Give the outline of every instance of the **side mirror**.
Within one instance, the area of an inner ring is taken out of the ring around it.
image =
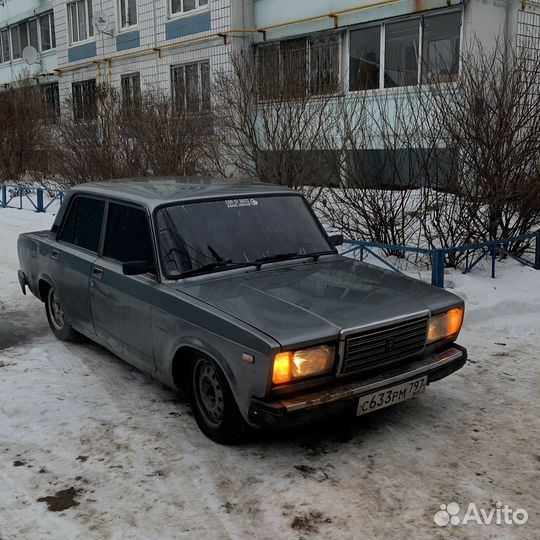
[[[343,245],[344,241],[343,236],[342,234],[335,234],[329,236],[329,239],[332,246],[335,247]]]
[[[123,263],[122,267],[124,275],[139,275],[147,273],[151,270],[150,265],[145,261],[131,261]]]

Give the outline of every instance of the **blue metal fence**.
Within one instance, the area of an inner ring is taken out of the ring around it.
[[[28,200],[36,212],[45,212],[55,200],[59,200],[61,205],[64,199],[66,193],[62,190],[31,186],[5,184],[0,186],[0,208],[11,208],[22,209],[24,201]],[[49,198],[48,202],[45,199],[45,193]]]
[[[444,274],[446,255],[459,252],[480,253],[464,268],[463,273],[469,273],[485,258],[491,257],[491,277],[496,278],[496,262],[497,254],[512,258],[524,265],[530,266],[538,270],[540,269],[540,230],[528,234],[480,243],[469,244],[457,247],[449,248],[432,249],[388,244],[357,240],[345,240],[345,244],[354,246],[342,253],[344,255],[359,252],[359,259],[363,261],[365,253],[369,253],[385,265],[393,270],[401,273],[401,270],[391,263],[380,254],[376,253],[373,249],[380,249],[391,252],[415,253],[429,256],[432,268],[431,283],[438,287],[444,288]],[[532,241],[534,249],[534,262],[529,261],[508,251],[505,247],[516,242]]]

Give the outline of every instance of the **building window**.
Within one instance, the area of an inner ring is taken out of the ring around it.
[[[44,120],[46,121],[55,122],[60,116],[59,83],[51,83],[49,84],[44,84],[39,86],[41,92],[41,96],[44,109]]]
[[[311,39],[309,48],[310,62],[310,72],[309,76],[310,86],[310,93],[313,95],[330,94],[336,91],[339,85],[339,77],[340,39],[337,34],[331,34]]]
[[[422,54],[423,58],[422,69],[422,82],[427,83],[453,81],[457,79],[459,68],[461,12],[453,12],[446,14],[424,18]]]
[[[122,75],[121,80],[122,104],[126,111],[130,111],[137,108],[140,104],[141,96],[141,81],[139,72],[132,74]]]
[[[52,12],[47,14],[39,16],[39,23],[41,46],[41,50],[46,51],[56,47],[54,27],[54,17]]]
[[[28,37],[29,45],[33,47],[39,51],[38,27],[38,19],[32,19],[28,21]]]
[[[0,33],[0,62],[10,62],[10,45],[9,32],[7,29],[3,29]]]
[[[69,33],[70,43],[74,43],[86,40],[94,35],[93,22],[92,0],[77,0],[67,4]]]
[[[137,24],[138,21],[137,16],[137,0],[118,0],[118,8],[120,16],[120,29],[126,29]]]
[[[97,100],[96,83],[95,79],[78,82],[72,84],[72,94],[73,116],[75,121],[91,121],[95,119],[97,115]]]
[[[339,90],[339,77],[340,39],[338,34],[324,34],[320,36],[312,36],[259,46],[257,52],[259,87],[261,98],[266,99],[275,96],[299,97],[307,95],[316,95],[329,94]]]
[[[171,67],[171,82],[173,103],[178,111],[198,111],[210,108],[210,88],[209,61],[203,62]]]
[[[380,77],[381,69],[384,74],[382,85],[385,88],[399,87],[427,83],[451,81],[457,78],[459,66],[461,18],[461,11],[429,15],[359,29],[350,31],[349,64],[349,87],[350,91],[377,89],[381,87]],[[419,45],[422,35],[422,46]]]
[[[184,13],[189,12],[194,10],[203,8],[208,6],[208,0],[171,0],[171,14]]]
[[[19,26],[15,26],[10,28],[11,40],[11,45],[12,59],[19,59],[21,56],[21,50],[19,32]]]
[[[419,19],[409,20],[387,24],[385,28],[385,58],[384,85],[386,88],[413,85],[418,83],[419,37],[420,28]]]
[[[375,26],[357,30],[351,31],[350,36],[349,86],[350,91],[365,90],[379,88],[380,72],[380,26]]]

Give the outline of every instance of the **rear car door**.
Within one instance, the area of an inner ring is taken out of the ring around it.
[[[51,251],[49,268],[51,274],[54,278],[58,294],[64,309],[67,321],[75,328],[87,333],[93,333],[93,327],[90,310],[89,289],[89,278],[92,265],[98,254],[103,224],[105,204],[105,200],[88,196],[77,195],[71,201],[64,221],[57,237],[57,244]]]
[[[106,216],[106,226],[101,256],[92,265],[90,279],[90,300],[92,316],[95,332],[107,346],[126,361],[147,372],[155,371],[152,336],[152,305],[157,279],[155,273],[149,272],[143,275],[129,276],[124,275],[122,266],[124,262],[135,261],[146,261],[150,267],[155,267],[155,259],[148,214],[145,209],[130,204],[110,201],[108,205]]]

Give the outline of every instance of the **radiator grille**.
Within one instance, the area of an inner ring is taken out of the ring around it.
[[[341,368],[341,374],[346,374],[405,358],[421,352],[425,346],[428,320],[426,316],[419,318],[405,321],[372,330],[368,330],[351,335],[346,338],[344,349],[344,357]]]

